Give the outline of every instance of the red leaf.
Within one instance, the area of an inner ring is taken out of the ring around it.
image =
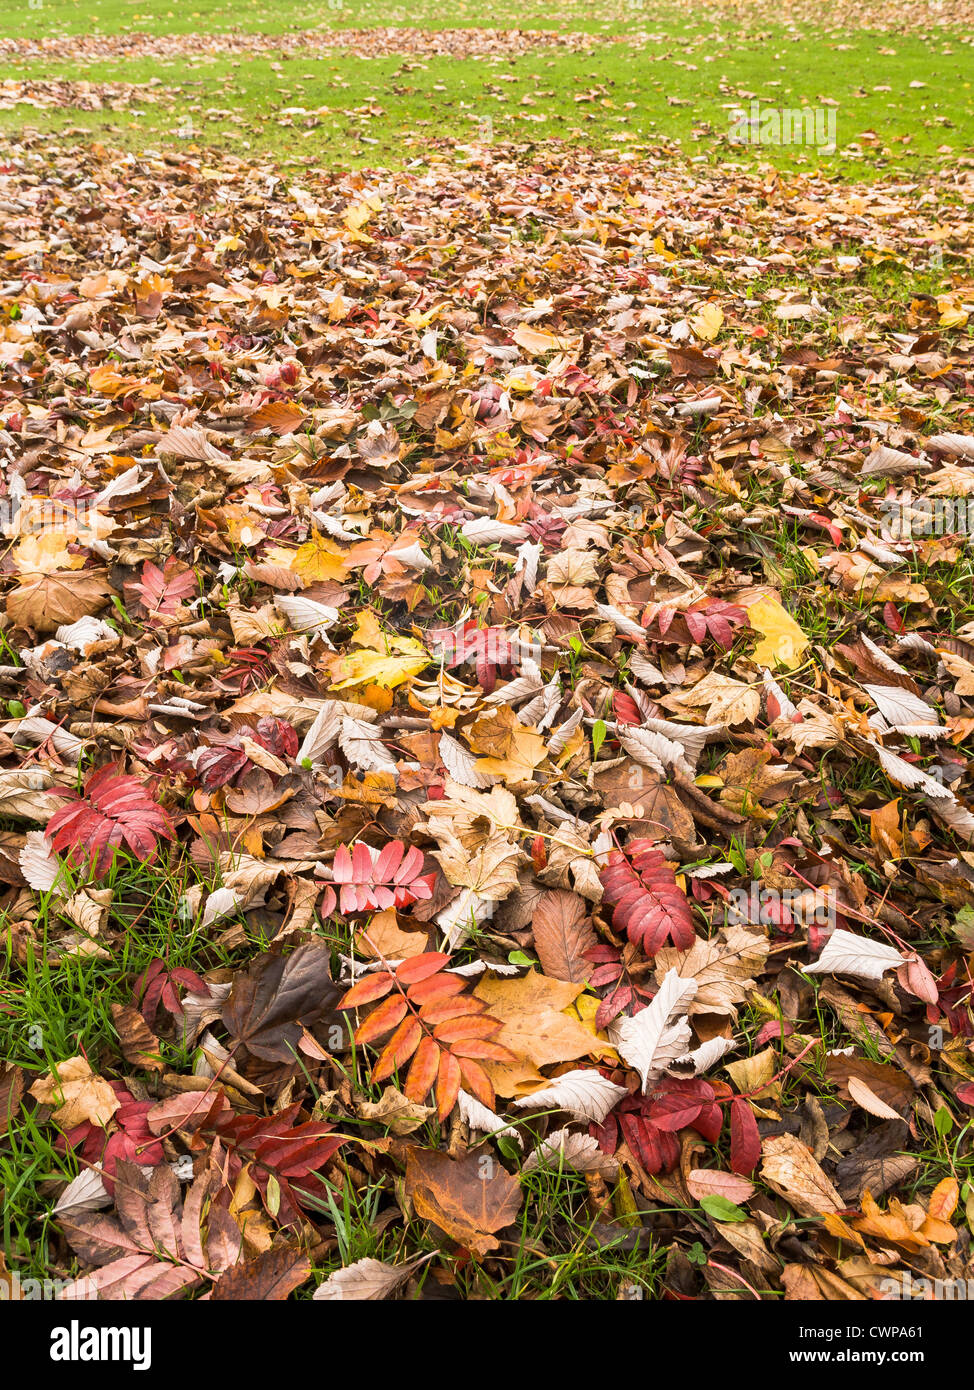
[[[753,1173],[761,1157],[761,1141],[756,1121],[749,1102],[741,1097],[736,1097],[730,1104],[730,1131],[731,1137],[730,1168],[737,1174],[747,1177]]]
[[[125,845],[138,860],[145,862],[154,858],[159,837],[172,839],[174,831],[168,815],[136,777],[122,774],[109,764],[87,778],[82,795],[74,792],[72,803],[58,810],[51,818],[45,832],[57,853],[65,849],[70,863],[90,861],[92,871],[98,878],[108,871],[114,855],[109,853]]]
[[[895,607],[890,601],[884,604],[883,613],[883,618],[888,628],[895,633],[900,634],[905,631],[905,621]]]
[[[436,874],[422,874],[424,859],[422,853],[413,846],[407,852],[403,841],[389,842],[377,856],[364,841],[354,842],[351,846],[341,845],[336,851],[332,867],[333,881],[341,886],[340,905],[343,912],[350,913],[406,907],[419,899],[430,899]]]
[[[685,895],[676,884],[675,876],[660,853],[649,840],[636,840],[624,851],[613,851],[600,875],[606,903],[613,907],[613,927],[624,932],[649,955],[655,955],[670,938],[677,949],[688,950],[695,939],[690,907]]]

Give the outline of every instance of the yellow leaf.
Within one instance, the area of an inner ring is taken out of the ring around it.
[[[513,333],[514,342],[531,356],[539,356],[552,351],[564,351],[569,349],[570,344],[568,339],[557,336],[549,332],[533,328],[523,323]]]
[[[586,992],[579,995],[574,1002],[561,1012],[577,1020],[585,1030],[604,1045],[600,1050],[592,1049],[592,1055],[597,1058],[615,1061],[620,1060],[617,1051],[610,1045],[606,1034],[596,1028],[595,1018],[602,1001],[595,995]]]
[[[383,631],[371,610],[364,610],[360,613],[352,641],[359,649],[340,658],[334,671],[342,678],[333,684],[332,689],[340,689],[359,684],[371,684],[390,689],[419,674],[429,663],[429,655],[421,643],[414,639]]]
[[[290,559],[289,567],[308,583],[325,580],[340,580],[346,577],[345,554],[335,542],[316,533],[294,552],[284,552]],[[273,563],[282,563],[276,557]]]
[[[365,683],[375,684],[391,690],[422,671],[430,660],[425,653],[420,657],[390,655],[384,656],[380,653],[369,650],[360,650],[344,656],[338,664],[337,671],[344,678],[334,683],[331,688],[336,690]]]
[[[777,664],[793,667],[799,664],[800,658],[809,645],[809,640],[800,627],[775,598],[763,595],[747,607],[748,620],[752,628],[761,634],[763,639],[754,650],[752,659],[756,665],[772,668]]]
[[[900,828],[899,797],[876,810],[866,811],[870,818],[870,836],[872,844],[882,851],[884,858],[895,860],[901,858],[903,853],[903,834]]]
[[[477,759],[476,768],[485,774],[502,777],[507,781],[529,781],[533,779],[534,770],[546,757],[546,746],[543,738],[531,729],[523,728],[514,732],[510,751],[503,757],[488,756]]]
[[[940,326],[952,328],[961,328],[965,326],[969,317],[968,313],[960,302],[952,297],[946,296],[938,299],[937,305],[940,316],[939,320]]]
[[[369,221],[374,211],[380,210],[383,205],[380,199],[374,197],[367,200],[360,201],[349,206],[344,215],[343,221],[349,230],[356,232]]]
[[[20,573],[52,573],[56,571],[79,569],[84,565],[86,557],[69,553],[67,548],[69,537],[65,531],[47,530],[36,534],[30,534],[21,539],[14,548],[12,557]]]
[[[702,340],[710,342],[716,338],[724,322],[724,315],[719,306],[710,302],[701,305],[700,311],[689,318],[689,324],[695,335]]]
[[[112,363],[106,363],[92,370],[89,374],[89,387],[93,393],[111,397],[126,393],[139,387],[141,378],[120,373]]]
[[[960,1191],[957,1181],[952,1177],[946,1177],[939,1182],[932,1192],[928,1205],[928,1217],[940,1221],[947,1222],[954,1213],[959,1199]]]

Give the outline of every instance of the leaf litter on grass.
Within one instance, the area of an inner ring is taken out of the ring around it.
[[[403,173],[308,174],[287,185],[271,165],[187,152],[145,157],[26,141],[5,154],[0,409],[5,514],[0,875],[8,950],[4,1014],[22,1019],[28,973],[93,960],[118,983],[113,1044],[7,1062],[8,1125],[40,1124],[77,1177],[51,1191],[57,1274],[108,1297],[283,1298],[315,1279],[319,1297],[496,1297],[526,1252],[550,1270],[570,1248],[620,1260],[601,1295],[662,1251],[658,1293],[685,1298],[872,1298],[906,1275],[968,1275],[973,1057],[969,961],[974,859],[971,563],[960,507],[973,491],[969,160],[917,183],[850,186],[814,176],[693,170],[668,161],[505,146]],[[174,936],[134,972],[124,962],[154,893],[180,884]],[[948,501],[950,527],[909,524],[917,510]],[[933,248],[941,252],[937,292],[916,288]],[[515,1296],[551,1296],[547,1277]]]

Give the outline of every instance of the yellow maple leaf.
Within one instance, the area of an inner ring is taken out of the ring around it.
[[[371,610],[363,610],[359,615],[352,642],[357,649],[340,658],[336,666],[336,673],[343,678],[332,685],[333,690],[361,684],[373,684],[390,690],[419,673],[430,663],[429,654],[419,641],[384,631]]]
[[[724,322],[723,312],[719,306],[711,302],[707,302],[701,306],[700,310],[688,320],[690,326],[696,336],[704,341],[711,342],[716,338]]]
[[[778,663],[792,668],[798,665],[801,656],[809,645],[809,640],[800,627],[775,598],[768,596],[762,596],[747,606],[748,622],[763,637],[751,656],[756,665],[772,668]]]
[[[535,730],[523,727],[512,732],[510,749],[505,756],[488,756],[477,759],[477,768],[485,774],[502,777],[506,781],[528,781],[533,778],[534,770],[543,760],[546,755],[546,746],[544,740]]]
[[[306,542],[295,550],[290,550],[284,547],[272,547],[263,558],[270,564],[291,570],[302,578],[308,584],[324,580],[343,580],[346,576],[345,554],[336,543],[316,533]]]

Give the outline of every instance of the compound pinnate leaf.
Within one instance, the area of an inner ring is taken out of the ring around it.
[[[174,832],[169,816],[137,778],[118,772],[114,766],[107,766],[92,774],[86,781],[82,793],[58,793],[71,796],[71,802],[54,813],[47,825],[46,832],[56,852],[67,851],[71,862],[89,861],[93,874],[100,876],[107,872],[115,850],[126,848],[140,861],[153,859],[159,838],[172,839]]]

